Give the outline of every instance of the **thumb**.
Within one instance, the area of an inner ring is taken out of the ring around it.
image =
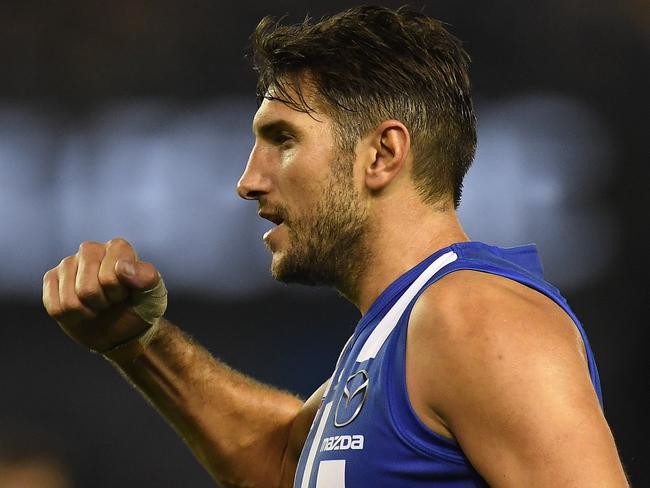
[[[150,263],[136,261],[136,262],[125,260],[118,260],[115,265],[115,272],[118,279],[124,286],[136,290],[148,290],[154,288],[160,280],[160,275],[154,266]]]
[[[167,292],[164,283],[157,270],[152,264],[143,262],[121,260],[116,262],[115,267],[116,274],[121,283],[132,290],[131,297],[131,308],[143,321],[155,326],[166,310],[167,304]]]

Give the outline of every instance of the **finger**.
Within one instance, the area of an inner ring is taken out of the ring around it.
[[[124,260],[117,260],[115,268],[116,274],[120,282],[132,289],[141,290],[149,290],[154,288],[160,280],[160,276],[155,266],[150,263],[138,261],[134,263]]]
[[[56,319],[60,317],[62,312],[59,299],[59,285],[57,273],[57,268],[48,271],[43,278],[43,284],[42,299],[46,310],[49,315]]]
[[[94,310],[104,310],[111,305],[102,288],[99,282],[99,271],[101,262],[105,254],[105,246],[99,243],[86,241],[82,243],[77,254],[78,269],[76,274],[75,289],[77,295],[83,304]]]
[[[118,260],[123,260],[131,262],[137,261],[137,256],[132,246],[126,240],[119,238],[106,242],[106,250],[99,269],[98,278],[99,282],[103,289],[105,295],[111,303],[119,303],[125,300],[129,295],[129,291],[127,287],[119,281],[115,271],[115,265]]]
[[[69,256],[61,261],[58,267],[59,297],[59,301],[61,309],[61,319],[69,323],[74,323],[82,320],[95,318],[96,314],[82,303],[76,293],[75,288],[77,269],[77,260],[76,256]]]

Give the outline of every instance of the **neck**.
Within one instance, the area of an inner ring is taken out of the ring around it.
[[[446,210],[439,210],[424,204],[416,197],[415,201],[404,201],[399,205],[391,205],[373,212],[369,219],[369,231],[367,237],[367,259],[352,283],[338,287],[341,294],[354,304],[363,316],[382,292],[396,279],[435,252],[454,243],[469,241],[468,237],[463,230],[456,213],[450,204]]]

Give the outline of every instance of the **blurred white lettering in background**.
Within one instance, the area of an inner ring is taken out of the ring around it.
[[[116,236],[126,237],[136,246],[141,258],[156,263],[175,292],[209,296],[245,296],[276,286],[268,273],[270,258],[260,237],[272,224],[257,218],[255,203],[239,200],[234,189],[253,142],[249,126],[256,106],[250,101],[231,99],[187,106],[164,101],[142,101],[106,106],[80,119],[57,111],[34,110],[24,106],[0,106],[0,295],[6,297],[38,297],[42,274],[85,240],[104,241]],[[603,198],[610,176],[612,159],[610,138],[599,116],[574,100],[544,95],[529,95],[497,102],[479,103],[479,144],[476,161],[468,176],[459,213],[472,239],[505,246],[536,241],[540,248],[548,279],[565,290],[580,287],[603,275],[617,246],[614,214]]]

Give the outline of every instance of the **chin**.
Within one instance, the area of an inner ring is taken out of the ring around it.
[[[301,281],[292,275],[294,274],[292,270],[287,266],[285,253],[277,252],[276,250],[273,254],[271,265],[271,274],[273,278],[277,281],[284,283],[296,283]]]
[[[285,257],[285,253],[280,251],[272,251],[272,258],[270,271],[273,278],[278,281],[284,282],[288,282],[285,278],[286,274]]]
[[[271,273],[273,278],[277,281],[287,284],[299,284],[309,286],[328,286],[333,284],[330,280],[324,279],[320,276],[315,274],[312,270],[297,266],[293,263],[288,263],[285,256],[279,257],[274,256],[271,267]]]

